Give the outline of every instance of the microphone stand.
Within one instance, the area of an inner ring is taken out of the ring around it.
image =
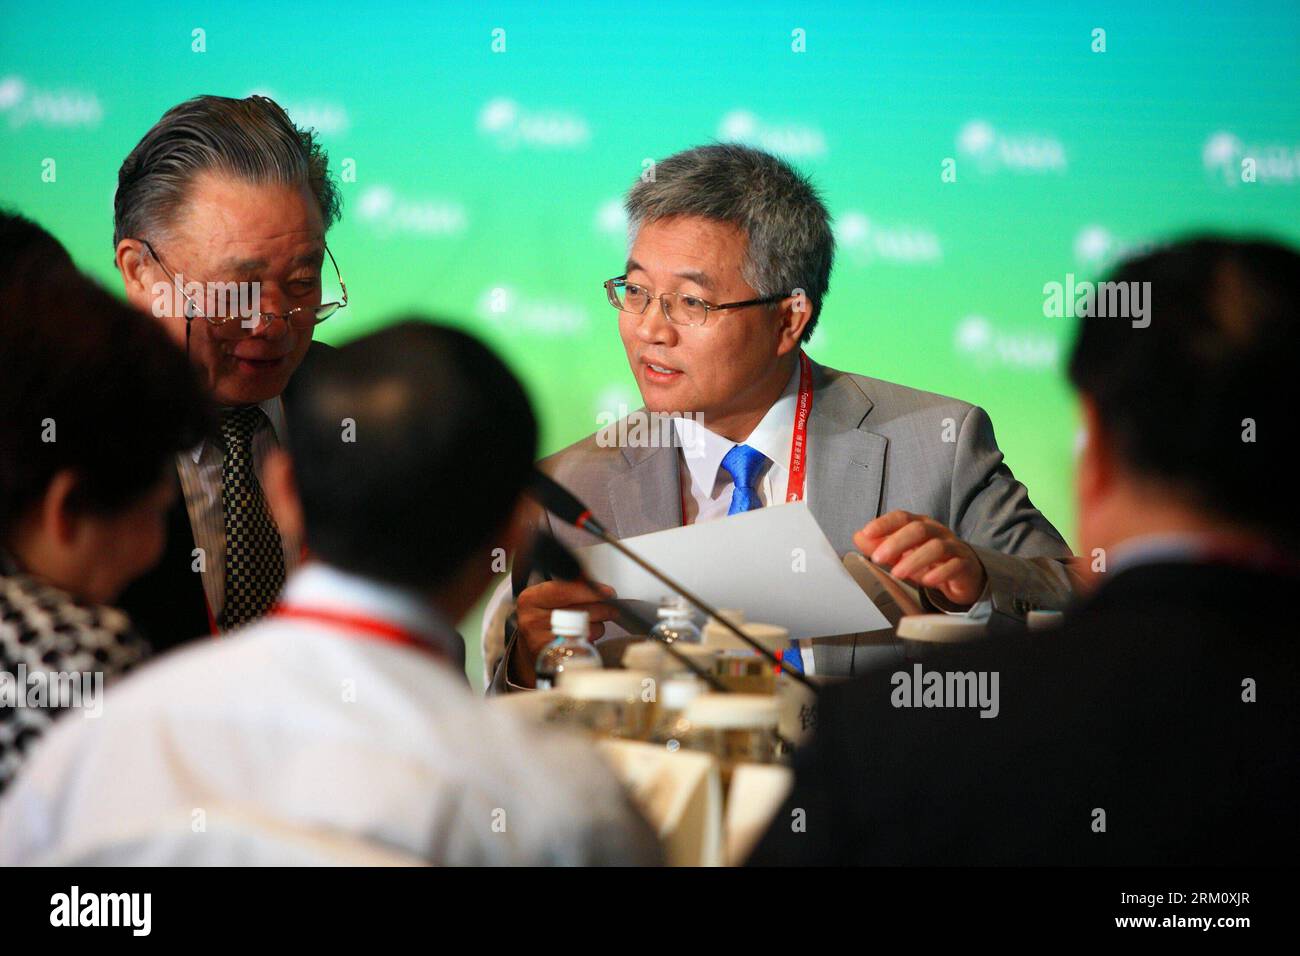
[[[533,489],[539,502],[561,518],[605,542],[683,598],[699,611],[716,620],[745,644],[758,652],[780,669],[783,665],[782,655],[768,650],[692,592],[663,572],[654,567],[628,548],[608,531],[565,488],[539,470],[535,475]],[[554,493],[578,506],[580,513],[574,518],[570,518],[550,507],[548,499]],[[799,671],[787,667],[783,672],[815,695],[819,694],[819,688]]]

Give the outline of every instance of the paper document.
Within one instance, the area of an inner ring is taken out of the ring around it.
[[[804,501],[758,509],[718,520],[627,538],[622,543],[642,558],[682,584],[715,608],[741,608],[747,620],[785,627],[795,639],[851,634],[888,628],[890,623],[847,572]],[[575,552],[589,577],[614,588],[619,598],[658,602],[670,589],[609,545],[601,543]]]

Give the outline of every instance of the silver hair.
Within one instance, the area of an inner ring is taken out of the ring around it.
[[[735,225],[745,232],[749,242],[741,275],[763,297],[802,290],[812,312],[802,339],[808,341],[816,324],[827,289],[834,256],[834,241],[829,213],[811,182],[786,162],[764,151],[738,144],[713,144],[685,150],[660,161],[629,190],[625,201],[630,245],[644,224],[674,216],[697,216]]]
[[[114,247],[124,238],[149,238],[173,224],[196,175],[210,170],[258,184],[308,185],[319,206],[326,231],[341,215],[341,197],[328,169],[328,157],[311,130],[298,129],[279,105],[263,95],[240,99],[203,95],[186,101],[168,110],[127,156],[119,171],[114,214]]]

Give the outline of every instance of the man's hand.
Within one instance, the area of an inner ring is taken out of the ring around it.
[[[520,635],[515,648],[514,673],[528,685],[535,683],[534,664],[542,648],[553,639],[550,627],[551,610],[558,608],[587,611],[590,619],[589,639],[594,641],[604,634],[606,621],[615,619],[615,609],[599,601],[615,596],[614,589],[601,584],[599,592],[580,582],[547,581],[525,588],[519,595],[516,605],[516,618]]]
[[[854,543],[872,562],[888,567],[893,576],[917,586],[937,591],[958,608],[969,608],[981,596],[987,581],[987,573],[973,548],[961,540],[948,528],[930,517],[896,509],[873,520],[854,535]]]

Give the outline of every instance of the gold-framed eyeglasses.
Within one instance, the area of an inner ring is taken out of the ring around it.
[[[656,294],[652,293],[643,285],[628,281],[626,274],[605,281],[604,286],[610,306],[620,311],[638,315],[645,313],[653,301],[658,300],[665,317],[673,324],[687,326],[702,326],[708,323],[711,313],[779,302],[789,297],[784,293],[748,300],[718,304],[710,303],[700,297],[683,293],[668,292]]]
[[[327,245],[322,246],[334,270],[341,294],[338,300],[324,302],[314,305],[295,307],[281,313],[260,311],[241,316],[239,308],[216,310],[223,314],[209,315],[195,300],[166,265],[148,240],[140,241],[185,301],[184,307],[188,346],[190,322],[195,318],[203,318],[218,338],[237,339],[253,335],[263,324],[268,325],[278,318],[294,329],[305,331],[326,320],[348,304],[348,294],[337,263]],[[236,283],[210,283],[219,294],[230,294],[237,300]]]

